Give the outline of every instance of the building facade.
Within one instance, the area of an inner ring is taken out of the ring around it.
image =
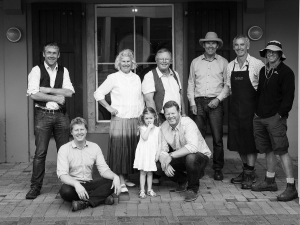
[[[215,31],[224,42],[224,46],[218,52],[230,61],[235,57],[232,46],[232,40],[238,34],[247,34],[250,27],[259,26],[263,32],[262,38],[251,41],[249,53],[256,58],[263,60],[259,55],[259,50],[263,49],[268,41],[276,39],[282,43],[284,53],[287,57],[286,64],[291,67],[296,76],[296,90],[294,104],[288,120],[288,135],[290,143],[290,152],[292,156],[298,156],[298,104],[299,18],[299,0],[252,0],[220,1],[156,0],[80,0],[76,2],[65,0],[0,0],[0,158],[0,162],[27,162],[31,160],[35,152],[34,133],[34,108],[33,101],[26,96],[27,84],[27,77],[32,67],[42,62],[42,46],[49,41],[55,41],[61,46],[61,56],[58,62],[69,69],[72,82],[76,92],[72,99],[68,100],[68,110],[71,118],[81,116],[88,120],[89,126],[88,139],[99,144],[105,154],[108,146],[109,115],[101,106],[97,105],[93,97],[94,92],[107,75],[115,71],[113,64],[116,56],[121,49],[128,48],[134,50],[138,67],[135,71],[142,78],[146,70],[155,66],[153,55],[160,48],[165,47],[173,52],[173,68],[179,73],[185,96],[186,107],[188,107],[186,92],[190,64],[192,59],[204,52],[200,46],[198,40],[204,37],[207,31]],[[6,36],[8,28],[17,27],[21,32],[21,39],[17,42],[10,42]],[[48,151],[47,161],[56,161],[55,140],[51,140]],[[227,140],[227,113],[225,113],[224,132],[224,147]],[[225,150],[226,157],[233,157],[238,156]],[[208,146],[213,145],[208,137]],[[226,110],[230,107],[226,102]],[[106,101],[110,101],[109,95]]]

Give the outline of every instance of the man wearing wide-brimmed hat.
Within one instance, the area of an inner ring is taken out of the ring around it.
[[[190,67],[190,73],[188,81],[187,95],[190,103],[190,108],[196,119],[196,123],[203,137],[205,138],[207,128],[207,124],[209,121],[213,139],[213,169],[215,170],[214,179],[217,180],[223,180],[223,176],[222,169],[224,165],[223,132],[223,105],[222,101],[227,97],[227,95],[224,89],[224,85],[226,80],[226,72],[228,61],[224,58],[216,53],[217,49],[221,48],[224,42],[219,38],[215,32],[208,32],[204,39],[199,40],[200,45],[204,48],[205,52],[201,55],[193,60]]]
[[[227,85],[230,89],[232,94],[230,98],[229,120],[228,133],[228,150],[238,152],[243,162],[243,172],[236,177],[231,179],[231,182],[236,184],[241,183],[241,189],[251,189],[252,185],[256,180],[255,175],[255,169],[254,169],[258,151],[256,148],[253,132],[253,121],[256,98],[256,92],[258,84],[258,78],[260,69],[264,66],[263,62],[253,57],[247,52],[250,47],[250,41],[245,35],[237,35],[233,41],[233,48],[237,56],[234,60],[229,63],[227,69]]]
[[[291,158],[288,152],[289,142],[286,134],[287,128],[287,120],[290,109],[291,110],[293,103],[295,91],[295,77],[293,71],[286,65],[283,62],[286,58],[283,52],[281,43],[277,41],[270,41],[264,49],[260,51],[260,55],[265,58],[269,62],[260,70],[255,115],[253,122],[256,145],[257,149],[262,153],[266,154],[267,173],[264,181],[252,186],[252,191],[277,191],[277,185],[275,181],[275,168],[277,164],[276,154],[280,158],[286,176],[287,184],[286,190],[277,197],[278,201],[290,201],[298,197],[293,172],[293,166]]]

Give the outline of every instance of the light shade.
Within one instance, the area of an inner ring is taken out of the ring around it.
[[[257,40],[261,39],[261,38],[263,34],[263,33],[262,29],[258,26],[254,26],[250,27],[248,31],[248,35],[251,40]]]
[[[12,42],[18,42],[21,38],[22,34],[21,36],[21,32],[18,28],[12,27],[13,28],[9,28],[6,33],[7,39]]]

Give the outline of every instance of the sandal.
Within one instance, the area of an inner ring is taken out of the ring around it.
[[[119,187],[121,187],[121,193],[128,192],[128,190],[125,184],[123,184]]]
[[[145,191],[143,190],[142,189],[139,193],[139,198],[145,199],[146,197]]]
[[[148,190],[147,195],[152,197],[156,197],[157,195],[152,189],[150,190]]]

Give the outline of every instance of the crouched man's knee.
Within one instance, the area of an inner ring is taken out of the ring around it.
[[[69,185],[63,184],[59,192],[61,196],[62,199],[66,201],[69,201],[70,202],[74,200],[74,191],[76,195],[76,192],[74,188],[75,187],[73,187]]]

